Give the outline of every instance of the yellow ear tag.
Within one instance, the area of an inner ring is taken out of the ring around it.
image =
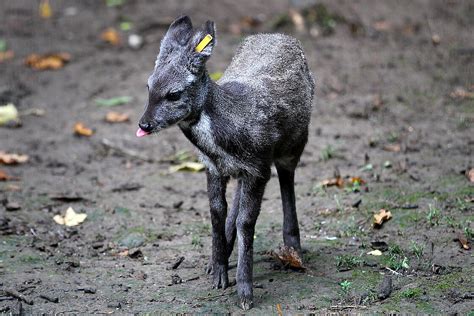
[[[202,52],[207,45],[212,41],[213,37],[209,34],[207,34],[199,43],[196,47],[195,50],[197,52]]]

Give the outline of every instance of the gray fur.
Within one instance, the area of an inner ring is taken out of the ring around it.
[[[204,66],[215,45],[215,24],[208,21],[202,28],[194,29],[188,17],[179,17],[171,26],[163,40],[153,73],[148,80],[149,90],[149,100],[145,113],[140,121],[140,127],[148,132],[155,132],[172,125],[177,124],[194,145],[199,149],[203,163],[207,166],[207,176],[212,226],[212,253],[208,271],[213,274],[213,284],[216,288],[228,286],[228,259],[232,251],[236,235],[238,239],[238,255],[237,284],[241,307],[245,309],[251,308],[253,303],[252,272],[254,231],[266,184],[270,177],[270,167],[274,162],[278,172],[281,189],[284,218],[283,231],[285,245],[301,250],[295,203],[294,184],[294,172],[307,140],[314,89],[314,82],[310,72],[300,43],[292,37],[280,34],[263,34],[251,36],[245,39],[221,79],[216,83],[211,81]],[[227,182],[231,178],[239,178],[232,208],[228,216],[225,195]],[[195,47],[206,34],[211,34],[214,39],[202,52],[196,52]],[[180,91],[178,101],[172,93]]]

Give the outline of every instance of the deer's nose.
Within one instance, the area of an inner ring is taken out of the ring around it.
[[[140,121],[139,126],[143,131],[147,132],[151,132],[151,131],[153,128],[152,124],[150,123],[145,122],[141,122]]]

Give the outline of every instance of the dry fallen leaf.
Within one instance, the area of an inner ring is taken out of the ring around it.
[[[93,135],[94,133],[95,132],[91,129],[87,127],[82,123],[81,122],[77,122],[74,126],[74,133],[77,135],[81,136],[85,136],[89,137]]]
[[[373,24],[373,28],[378,31],[388,31],[390,30],[392,26],[391,23],[385,20],[382,20],[378,21]]]
[[[461,100],[466,98],[470,99],[474,99],[474,92],[468,91],[465,89],[461,87],[459,87],[454,90],[454,91],[450,93],[450,97],[454,99],[459,99]]]
[[[19,115],[17,110],[15,106],[11,103],[8,104],[3,106],[0,106],[0,126],[3,125],[8,125],[13,123],[14,125],[12,126],[16,126],[21,123],[20,122]]]
[[[202,163],[194,162],[184,162],[180,164],[175,166],[171,166],[169,169],[169,172],[172,173],[180,171],[186,171],[197,172],[201,171],[205,169],[205,167]]]
[[[320,182],[320,186],[324,187],[335,186],[339,187],[340,188],[344,187],[344,180],[340,177],[336,177],[334,178],[326,179]]]
[[[390,144],[385,146],[382,148],[386,151],[393,152],[400,152],[401,150],[401,145],[399,144]]]
[[[351,183],[354,184],[356,183],[360,184],[364,184],[366,183],[365,180],[361,179],[363,178],[357,177],[351,177],[350,180]]]
[[[0,151],[0,163],[10,165],[19,164],[27,162],[29,158],[27,155],[15,154],[11,154],[3,152]]]
[[[76,226],[83,222],[86,218],[88,214],[82,213],[76,213],[71,206],[66,211],[66,212],[64,216],[60,215],[54,215],[53,220],[57,223],[61,225],[72,226]]]
[[[106,114],[105,121],[109,122],[110,123],[117,123],[126,122],[130,120],[130,116],[129,114],[112,111],[111,111]]]
[[[55,70],[63,68],[65,64],[71,60],[71,55],[68,53],[53,53],[51,54],[46,54],[42,55],[36,54],[32,54],[27,57],[25,61],[26,65],[37,70]]]
[[[470,168],[472,169],[466,171],[466,175],[469,181],[474,183],[474,168]]]
[[[393,217],[392,216],[391,212],[386,210],[387,209],[381,209],[378,214],[374,214],[374,219],[373,224],[375,228],[381,227],[382,223],[389,220]]]
[[[369,255],[377,256],[381,256],[382,254],[382,252],[380,250],[376,249],[377,250],[373,250],[367,253]]]
[[[283,316],[281,305],[282,304],[276,304],[276,305],[278,316]]]
[[[11,179],[13,178],[10,176],[4,171],[0,169],[0,181],[7,181]]]
[[[292,21],[295,26],[296,30],[301,33],[306,31],[304,30],[306,30],[304,18],[301,13],[294,9],[290,9],[288,13],[288,14]]]
[[[107,28],[106,30],[101,33],[101,39],[106,42],[115,46],[119,45],[121,43],[121,39],[119,33],[113,28]]]
[[[458,238],[459,241],[463,249],[468,250],[470,249],[470,246],[468,240],[463,235],[459,235]]]
[[[306,269],[303,265],[301,257],[299,255],[293,247],[281,246],[278,252],[272,252],[272,254],[276,260],[280,261],[281,264],[286,267],[297,269]]]
[[[43,0],[40,2],[39,9],[39,13],[42,18],[47,19],[51,17],[52,15],[52,10],[48,0]]]
[[[0,51],[0,63],[4,61],[12,59],[14,56],[14,52],[11,50],[8,50],[4,51]]]

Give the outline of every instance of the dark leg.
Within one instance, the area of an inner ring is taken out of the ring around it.
[[[253,279],[253,244],[256,220],[259,214],[265,186],[269,178],[269,172],[265,178],[250,178],[243,179],[242,184],[240,203],[240,208],[236,223],[238,242],[238,256],[237,279],[238,295],[242,309],[247,310],[251,308],[253,304],[253,287],[252,283]]]
[[[227,244],[225,234],[225,225],[227,209],[227,204],[225,195],[228,178],[212,174],[208,172],[207,176],[208,194],[209,198],[212,227],[212,248],[211,263],[213,278],[213,288],[224,288],[228,287],[228,278],[227,271],[228,267],[227,248]]]
[[[282,202],[283,210],[283,233],[284,245],[288,247],[292,247],[299,252],[301,251],[300,236],[298,223],[295,203],[294,180],[294,176],[295,174],[294,169],[286,169],[281,166],[277,165],[276,166],[279,178]]]
[[[239,178],[235,192],[233,200],[232,207],[228,215],[226,220],[225,233],[226,235],[228,256],[229,258],[233,250],[236,237],[236,220],[239,213],[242,182]]]

